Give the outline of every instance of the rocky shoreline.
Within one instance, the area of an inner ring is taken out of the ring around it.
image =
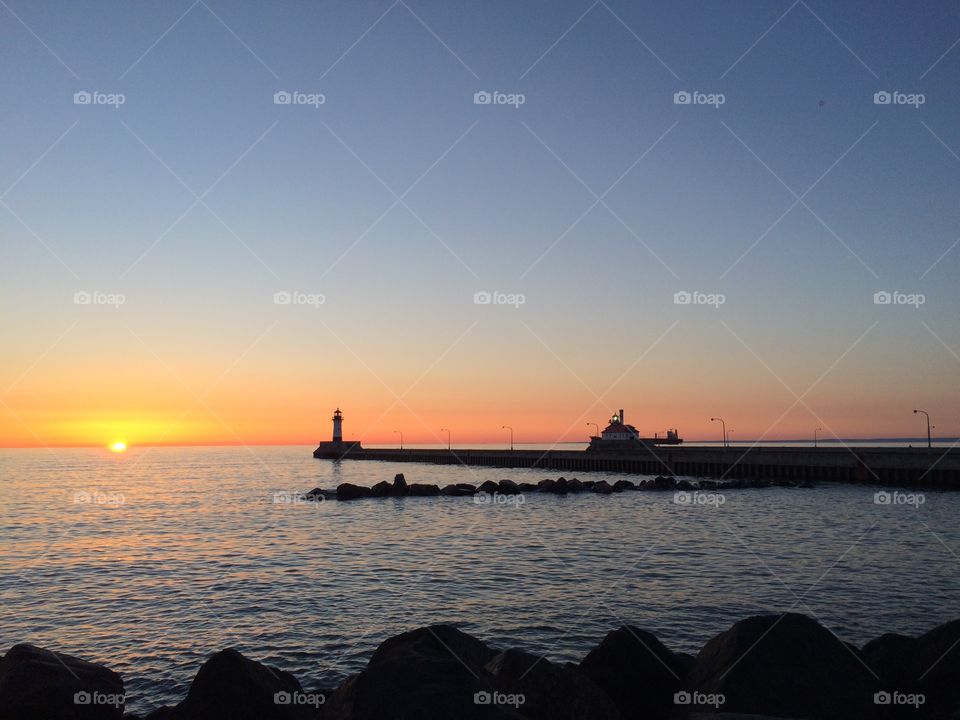
[[[124,679],[107,667],[26,644],[14,645],[0,660],[0,718],[7,720],[402,720],[424,719],[511,720],[659,720],[801,718],[832,720],[946,720],[960,716],[960,619],[940,626],[917,638],[888,633],[859,648],[843,641],[813,619],[798,613],[751,616],[714,637],[694,656],[671,651],[651,633],[628,625],[612,631],[578,663],[559,664],[517,649],[498,650],[450,625],[432,625],[389,638],[376,649],[365,669],[345,679],[337,688],[306,691],[292,674],[247,658],[232,648],[215,653],[199,669],[185,698],[176,706],[161,708],[144,717],[125,714]]]
[[[518,483],[511,480],[487,481],[479,485],[457,483],[441,487],[433,484],[407,483],[404,474],[396,474],[393,482],[383,481],[369,487],[344,482],[335,489],[314,488],[298,497],[310,501],[337,500],[346,501],[367,498],[453,496],[473,496],[480,502],[495,502],[494,497],[510,498],[535,493],[562,495],[584,493],[607,495],[629,491],[670,491],[688,493],[773,487],[789,487],[812,488],[814,483],[807,481],[756,479],[736,479],[724,482],[709,480],[691,481],[668,476],[660,476],[637,483],[624,479],[611,484],[605,480],[593,481],[581,481],[576,478],[545,479],[537,483]],[[290,494],[280,493],[286,500]]]

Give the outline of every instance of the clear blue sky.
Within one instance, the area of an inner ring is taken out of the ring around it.
[[[2,144],[0,226],[0,297],[5,345],[0,381],[19,384],[7,401],[24,417],[38,404],[46,408],[25,424],[52,428],[60,407],[44,390],[62,386],[65,373],[95,394],[64,401],[64,410],[109,395],[102,413],[124,408],[119,398],[169,375],[145,345],[199,394],[266,329],[278,323],[247,369],[259,381],[249,407],[222,410],[244,438],[274,437],[247,418],[271,398],[302,394],[324,421],[328,404],[348,404],[386,439],[391,432],[374,421],[396,395],[373,396],[366,385],[403,391],[429,369],[429,377],[405,401],[431,428],[455,405],[464,416],[483,416],[488,398],[552,438],[561,435],[599,394],[604,402],[589,417],[626,404],[645,431],[682,423],[691,436],[713,431],[706,419],[720,407],[742,416],[742,434],[759,436],[794,399],[829,370],[808,399],[813,409],[774,431],[787,438],[823,421],[842,435],[913,433],[913,403],[935,406],[942,433],[960,435],[960,283],[960,203],[960,7],[954,2],[482,2],[298,2],[36,3],[8,0],[1,9]],[[72,303],[75,291],[124,293],[125,306],[102,313]],[[324,307],[290,309],[270,300],[281,289],[325,294]],[[476,306],[472,294],[484,290],[524,294],[521,308]],[[883,290],[925,294],[922,307],[875,305],[872,294]],[[675,305],[678,290],[724,294],[721,308]],[[477,91],[523,93],[523,106],[474,104]],[[724,94],[721,107],[674,104],[680,91]],[[277,91],[324,94],[323,105],[275,105]],[[123,94],[123,106],[73,104],[80,91]],[[924,94],[923,106],[874,104],[880,91]],[[17,381],[76,319],[68,339]],[[630,365],[669,328],[669,337],[638,365]],[[19,438],[25,426],[8,415],[2,429]],[[560,418],[549,429],[538,412]],[[632,370],[608,397],[602,392]],[[443,354],[466,331],[452,356]]]

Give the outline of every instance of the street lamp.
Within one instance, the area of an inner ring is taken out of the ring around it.
[[[513,451],[514,449],[514,438],[513,427],[504,425],[502,429],[510,429],[510,450]]]
[[[926,419],[927,426],[928,446],[928,450],[932,448],[931,432],[930,417],[926,411],[914,409],[913,412],[914,414],[921,413],[925,415]]]
[[[814,446],[816,449],[818,445],[817,434],[818,432],[822,430],[822,426],[814,429]]]
[[[587,426],[593,425],[596,429],[597,432],[596,437],[599,437],[600,435],[599,425],[596,423],[589,422],[588,421]]]
[[[723,441],[723,447],[727,447],[727,436],[725,422],[723,418],[715,417],[710,418],[711,422],[715,421],[719,421],[722,425]]]
[[[402,430],[393,430],[394,434],[399,434],[400,436],[400,450],[403,450],[403,434]]]
[[[451,449],[451,437],[450,430],[448,429],[441,428],[441,432],[447,432],[448,436],[448,451],[452,450]]]

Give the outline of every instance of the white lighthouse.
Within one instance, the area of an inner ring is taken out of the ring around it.
[[[332,441],[321,441],[313,454],[315,458],[334,459],[339,459],[346,456],[361,453],[363,449],[359,440],[350,440],[344,441],[342,429],[343,417],[342,411],[338,407],[332,416],[333,427]]]
[[[333,432],[332,441],[335,443],[341,443],[343,438],[342,433],[342,422],[343,418],[342,413],[337,407],[333,416]]]

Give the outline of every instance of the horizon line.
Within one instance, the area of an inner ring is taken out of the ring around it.
[[[204,441],[200,442],[189,442],[128,444],[130,449],[141,448],[214,447],[243,447],[247,446],[266,447],[313,447],[315,442],[253,441],[249,442],[225,441]],[[25,449],[67,449],[108,448],[110,443],[58,443],[50,444],[0,445],[0,450]],[[878,442],[927,442],[927,437],[866,437],[818,438],[817,443]],[[785,443],[789,444],[813,442],[810,438],[778,439],[731,439],[728,443],[739,445]],[[514,442],[514,446],[527,445],[550,445],[581,444],[588,445],[590,441],[572,440]],[[720,444],[722,440],[710,439],[684,440],[683,445],[710,443]],[[931,442],[960,442],[960,437],[932,437]],[[445,446],[444,442],[407,442],[408,447],[428,445]],[[506,445],[502,441],[484,442],[477,441],[476,445]],[[371,446],[393,446],[397,443],[380,443],[372,442]],[[463,443],[458,443],[458,449],[469,447]]]

